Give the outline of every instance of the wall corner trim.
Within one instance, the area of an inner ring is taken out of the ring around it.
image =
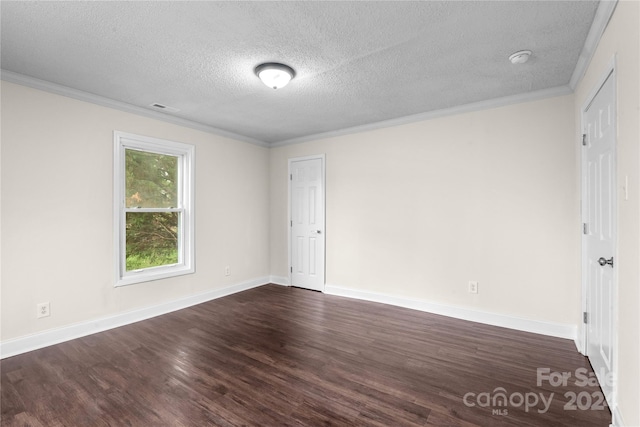
[[[261,277],[227,287],[185,297],[175,300],[156,305],[97,319],[90,320],[21,337],[0,342],[0,359],[6,358],[60,343],[148,319],[243,291],[270,283],[270,277]]]
[[[480,311],[467,308],[402,297],[359,290],[326,284],[325,293],[333,295],[393,305],[425,312],[496,326],[522,331],[573,340],[575,342],[577,338],[577,325],[556,323],[522,318],[496,313]]]

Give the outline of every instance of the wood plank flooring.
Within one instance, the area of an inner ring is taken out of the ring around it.
[[[347,299],[294,288],[268,285],[137,323],[10,358],[1,361],[1,426],[369,426],[608,426],[611,416],[608,409],[592,409],[599,391],[598,386],[583,386],[575,374],[577,369],[591,370],[587,360],[578,353],[571,341],[468,322],[396,307]],[[549,374],[571,372],[566,385],[553,386],[548,380],[537,386],[537,368],[549,368]],[[584,409],[569,410],[571,392]],[[547,411],[541,401],[534,406],[534,394],[551,402]],[[506,406],[498,398],[501,391],[507,397]],[[531,405],[527,409],[521,401],[528,399]]]

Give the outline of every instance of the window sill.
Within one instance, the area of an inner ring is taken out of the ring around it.
[[[133,284],[158,280],[173,277],[191,274],[195,273],[195,267],[176,265],[178,266],[166,267],[158,267],[150,268],[128,272],[124,277],[118,277],[114,286],[116,287],[125,286]]]

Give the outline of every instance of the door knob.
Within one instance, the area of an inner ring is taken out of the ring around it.
[[[598,263],[602,266],[604,266],[608,264],[612,267],[613,267],[613,257],[612,257],[608,260],[603,257],[601,257],[598,259]]]
[[[321,234],[321,230],[316,230],[316,234]]]

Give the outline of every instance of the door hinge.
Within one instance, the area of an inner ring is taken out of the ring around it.
[[[584,235],[588,235],[589,234],[589,230],[588,223],[583,223],[583,233]]]
[[[290,179],[292,182],[292,174],[290,174]]]
[[[292,267],[290,267],[290,271],[292,274]]]
[[[581,141],[583,146],[586,146],[587,144],[587,134],[582,134],[582,141]]]
[[[293,223],[292,224],[292,219],[290,222],[290,227],[292,227]]]
[[[588,323],[588,314],[587,312],[583,312],[583,323],[586,324]]]

